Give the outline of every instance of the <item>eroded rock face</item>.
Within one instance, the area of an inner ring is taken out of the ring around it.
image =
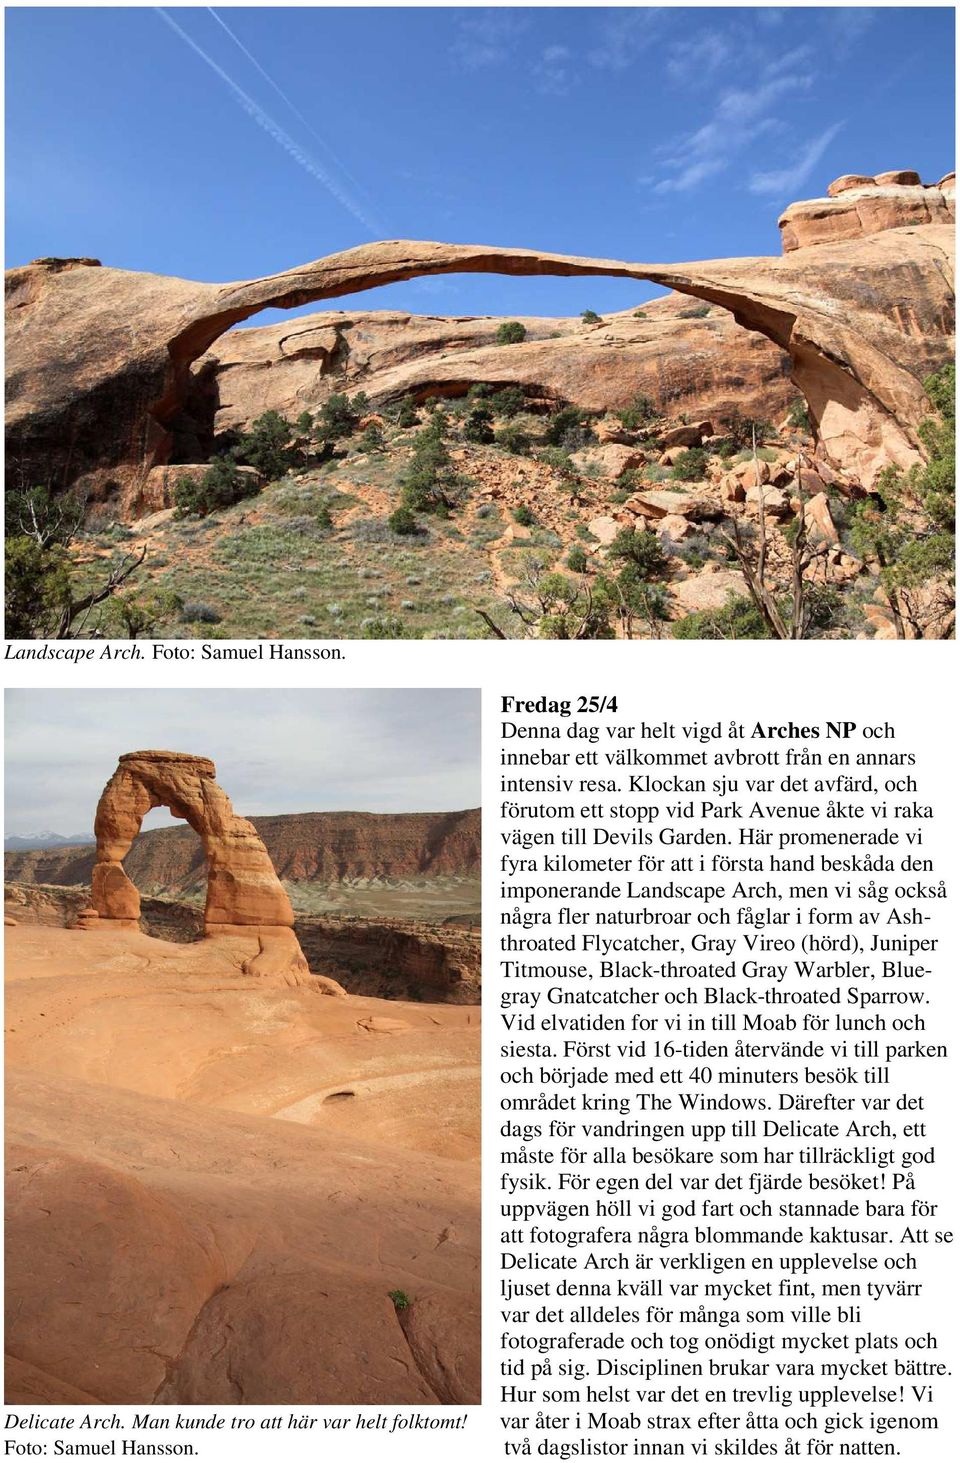
[[[612,313],[590,327],[570,318],[522,317],[526,340],[505,348],[494,342],[500,321],[494,317],[442,318],[387,311],[322,313],[275,325],[231,331],[219,339],[198,364],[217,384],[217,405],[211,429],[216,433],[246,429],[263,410],[273,408],[293,421],[304,409],[314,411],[332,392],[363,390],[375,406],[388,405],[409,394],[419,401],[430,394],[456,399],[478,381],[522,387],[532,401],[571,401],[589,411],[617,411],[642,394],[673,412],[710,413],[723,420],[735,413],[776,421],[797,395],[789,377],[789,357],[761,335],[742,330],[727,311],[715,307],[704,319],[690,316],[690,299],[675,293],[634,310]],[[167,480],[175,478],[176,469],[154,469],[150,487],[165,473]],[[336,334],[336,350],[316,344]]]
[[[924,185],[914,171],[902,170],[869,177],[862,175],[845,175],[829,185],[826,197],[792,204],[778,220],[784,252],[826,243],[878,234],[886,230],[926,224],[953,224],[955,220],[955,175],[951,173],[934,185]]]
[[[397,241],[365,245],[279,274],[233,284],[212,285],[48,259],[9,272],[7,279],[7,398],[8,468],[56,487],[78,482],[92,495],[131,517],[151,469],[169,460],[176,432],[189,438],[193,413],[213,389],[207,374],[191,368],[224,332],[266,307],[289,308],[423,275],[463,272],[611,276],[648,280],[724,307],[743,325],[766,336],[790,356],[793,378],[805,397],[823,450],[838,464],[870,481],[886,463],[909,464],[919,456],[918,424],[927,410],[921,381],[953,355],[953,235],[949,180],[936,189],[874,182],[789,211],[790,244],[783,258],[752,258],[669,265],[624,262],[503,248]],[[335,349],[329,331],[319,331],[318,360]]]
[[[308,968],[293,931],[294,912],[254,825],[234,813],[230,800],[215,781],[215,766],[209,759],[176,752],[150,750],[124,754],[100,798],[95,821],[97,848],[92,877],[92,909],[81,916],[81,926],[138,928],[140,895],[121,865],[138,833],[145,814],[156,806],[167,807],[174,816],[185,820],[200,837],[207,862],[207,896],[204,920],[205,936],[257,935],[258,949],[244,964],[245,973],[271,976],[308,975]]]
[[[342,881],[407,880],[421,878],[478,879],[480,870],[481,822],[479,808],[446,813],[388,814],[344,811],[263,816],[250,820],[267,850],[273,868],[282,880],[336,885]],[[142,833],[124,860],[125,867],[139,888],[149,887],[174,895],[193,890],[206,876],[204,850],[187,827],[165,827]],[[90,884],[96,853],[93,845],[7,851],[4,856],[6,878],[17,882],[58,885]]]

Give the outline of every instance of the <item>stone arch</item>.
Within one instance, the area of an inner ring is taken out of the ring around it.
[[[92,876],[92,906],[81,919],[83,929],[139,929],[140,894],[123,868],[123,861],[141,828],[143,819],[153,807],[166,807],[176,817],[184,820],[200,836],[207,863],[207,893],[204,920],[204,937],[255,936],[259,953],[243,963],[245,973],[308,976],[308,967],[293,930],[294,912],[264,845],[252,823],[234,813],[230,800],[216,781],[215,763],[204,757],[170,751],[146,750],[124,754],[100,798],[95,818],[96,858]]]
[[[100,267],[90,260],[42,260],[7,273],[7,459],[19,471],[99,490],[107,479],[120,485],[125,513],[136,517],[150,469],[167,462],[173,439],[170,427],[190,392],[192,366],[226,330],[268,307],[293,308],[420,276],[469,272],[514,275],[604,275],[648,281],[723,307],[742,325],[765,335],[790,356],[794,383],[806,398],[822,449],[836,464],[870,483],[888,461],[906,465],[920,455],[919,423],[928,410],[922,380],[952,356],[954,330],[952,180],[930,187],[907,186],[907,175],[890,174],[832,198],[794,206],[783,217],[785,253],[779,256],[662,264],[587,258],[533,250],[396,240],[364,245],[259,279],[211,285]]]

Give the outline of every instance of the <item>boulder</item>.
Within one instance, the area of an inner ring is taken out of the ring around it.
[[[630,445],[634,442],[635,434],[627,429],[616,418],[604,418],[594,423],[593,428],[597,440],[601,445],[611,443],[626,445]]]
[[[746,488],[746,502],[762,510],[765,517],[784,518],[791,516],[792,510],[790,497],[783,490],[764,485],[753,485]]]
[[[839,544],[839,536],[830,511],[828,498],[824,492],[819,492],[804,504],[804,515],[808,537],[813,541],[819,540],[828,544]]]
[[[657,521],[655,531],[659,537],[677,542],[681,542],[695,533],[696,529],[689,519],[678,515],[668,515]]]
[[[692,491],[671,492],[652,489],[644,489],[632,495],[623,506],[633,514],[641,514],[652,519],[661,519],[669,515],[697,520],[718,518],[723,516],[721,506],[714,500]]]
[[[921,186],[921,179],[919,174],[912,170],[895,170],[876,174],[872,181],[878,186],[901,186],[908,187]]]
[[[852,174],[847,174],[840,177],[829,184],[827,190],[827,197],[836,197],[843,193],[859,188],[873,185],[875,180],[872,176]]]
[[[722,608],[731,596],[743,596],[747,591],[740,571],[709,562],[698,574],[692,574],[681,580],[671,581],[670,588],[673,598],[673,618],[679,618],[695,612]]]
[[[748,490],[752,487],[771,483],[771,465],[759,458],[756,462],[752,460],[737,464],[733,467],[733,474]]]
[[[615,480],[627,471],[640,467],[646,462],[646,455],[637,448],[620,445],[610,442],[597,447],[588,448],[573,455],[572,461],[583,471],[590,463],[599,464],[602,476],[610,480]]]
[[[688,424],[681,424],[671,427],[660,433],[660,440],[663,448],[699,446],[705,437],[710,436],[713,430],[711,422],[703,421],[698,423]]]
[[[826,198],[806,201],[791,205],[779,219],[783,248],[787,252],[863,237],[910,225],[949,224],[954,221],[954,201],[952,187],[924,186],[915,172],[905,171],[881,174],[871,179],[850,175],[831,184]]]
[[[589,521],[587,527],[601,546],[606,546],[611,543],[619,530],[621,525],[614,517],[603,515]]]
[[[182,479],[199,484],[209,469],[210,463],[155,466],[145,474],[139,489],[131,498],[128,506],[135,519],[174,508],[176,489]],[[255,491],[264,485],[265,479],[254,467],[245,465],[237,465],[236,472]]]

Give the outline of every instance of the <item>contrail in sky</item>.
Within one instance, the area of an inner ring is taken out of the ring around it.
[[[209,56],[172,18],[163,7],[154,7],[156,12],[166,23],[220,78],[228,87],[243,110],[291,157],[318,182],[357,220],[362,224],[375,239],[383,236],[382,226],[347,193],[322,165],[302,149],[296,141]]]
[[[328,143],[320,136],[289,97],[223,19],[216,9],[208,6],[207,10],[228,35],[234,43],[278,95],[302,125],[320,145],[346,178],[361,192],[366,192],[363,186],[350,172]]]

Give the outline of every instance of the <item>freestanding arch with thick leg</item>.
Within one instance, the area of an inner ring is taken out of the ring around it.
[[[138,929],[141,897],[121,865],[140,829],[144,817],[153,807],[166,806],[175,817],[185,820],[202,840],[208,869],[204,930],[205,937],[244,935],[257,937],[259,954],[243,964],[246,973],[308,976],[308,967],[293,930],[294,911],[254,825],[234,812],[228,796],[215,780],[216,770],[212,760],[189,754],[147,749],[123,755],[99,800],[95,822],[97,853],[92,879],[92,906],[81,919],[82,928]]]

